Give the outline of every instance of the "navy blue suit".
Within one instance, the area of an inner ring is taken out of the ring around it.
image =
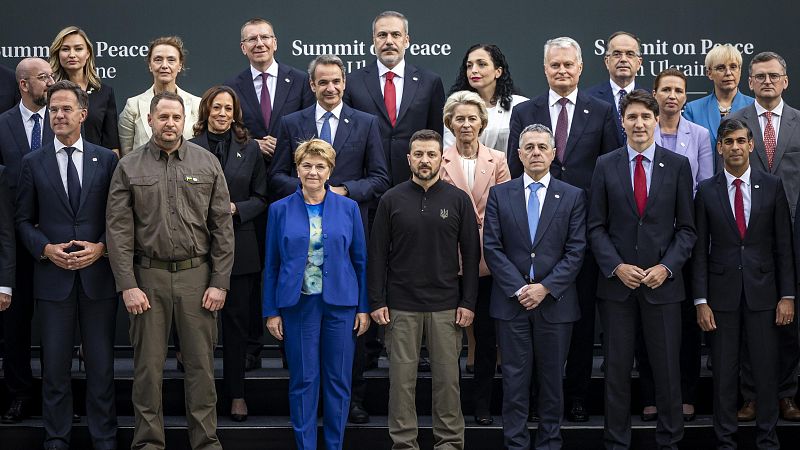
[[[12,198],[16,199],[16,188],[19,177],[22,158],[31,151],[18,104],[11,109],[0,115],[0,164],[6,166],[9,186],[12,194]],[[49,113],[47,112],[41,121],[43,146],[53,142],[54,136],[49,121]]]
[[[15,284],[15,275],[16,247],[14,227],[14,215],[13,202],[8,189],[5,171],[5,167],[0,166],[0,286],[13,288]]]
[[[440,76],[431,71],[406,62],[403,78],[403,91],[395,126],[392,126],[387,113],[381,88],[377,61],[348,75],[343,101],[348,105],[359,110],[375,115],[378,119],[383,147],[386,155],[391,187],[410,179],[411,175],[406,156],[409,148],[409,141],[413,133],[422,129],[430,129],[441,133],[443,129],[443,109],[445,98],[443,85]]]
[[[20,94],[14,71],[4,66],[0,66],[0,113],[4,112],[11,108],[19,102],[20,98]]]
[[[617,103],[613,93],[610,80],[606,80],[606,81],[587,89],[586,93],[591,96],[610,104],[614,108],[615,112],[614,118],[617,126],[618,140],[621,146],[625,142],[619,111],[616,107]],[[634,89],[647,89],[640,85],[639,85],[634,82]]]
[[[587,243],[585,226],[586,208],[584,191],[551,177],[539,219],[535,239],[531,242],[522,176],[490,188],[484,221],[484,256],[493,278],[490,313],[497,322],[498,343],[502,353],[504,441],[505,447],[511,449],[530,449],[530,438],[526,423],[528,413],[529,389],[534,362],[540,386],[538,405],[541,420],[537,434],[535,448],[550,448],[561,444],[560,425],[563,414],[562,369],[567,355],[572,325],[580,316],[575,280],[582,264]],[[531,264],[534,268],[534,283],[540,283],[551,290],[540,305],[527,312],[514,295],[526,283]]]

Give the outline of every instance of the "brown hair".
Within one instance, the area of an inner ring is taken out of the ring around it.
[[[419,130],[412,135],[409,141],[409,146],[408,151],[409,155],[414,142],[419,141],[434,141],[439,144],[439,148],[440,154],[442,151],[442,139],[441,135],[437,132],[433,130],[426,129]]]
[[[145,58],[145,60],[149,66],[151,59],[151,54],[155,47],[161,45],[168,45],[177,49],[179,54],[179,61],[183,69],[186,70],[186,63],[187,51],[184,46],[182,39],[177,36],[165,36],[163,37],[159,37],[155,39],[148,44],[148,54]]]
[[[233,122],[231,126],[236,141],[241,144],[245,144],[250,138],[248,131],[243,125],[243,117],[238,97],[232,88],[224,85],[218,85],[210,88],[203,94],[199,109],[198,120],[193,126],[193,130],[194,136],[198,136],[207,130],[208,122],[213,102],[218,95],[225,93],[229,94],[233,100]]]
[[[686,88],[688,83],[685,74],[679,70],[673,67],[669,67],[658,74],[654,80],[654,84],[653,91],[657,91],[659,87],[661,81],[664,77],[671,76],[677,77],[683,80],[684,84],[684,88]]]

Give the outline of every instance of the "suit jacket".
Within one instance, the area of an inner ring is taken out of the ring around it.
[[[744,240],[740,236],[728,196],[728,184],[723,171],[701,183],[695,199],[695,214],[697,237],[692,260],[692,291],[695,298],[705,298],[713,311],[736,311],[739,307],[743,292],[749,310],[761,311],[774,309],[781,297],[794,296],[796,288],[792,247],[792,235],[789,208],[781,181],[778,177],[760,171],[751,171],[751,204],[749,221]]]
[[[15,238],[13,201],[7,183],[7,176],[5,167],[0,166],[0,286],[9,287],[13,288],[15,286],[16,260],[16,242]]]
[[[693,178],[693,189],[695,192],[700,182],[711,177],[714,172],[714,157],[715,153],[709,143],[708,130],[683,118],[678,123],[676,147],[675,152],[684,156],[689,160]],[[655,136],[655,144],[662,147],[661,131],[659,125],[656,125]]]
[[[607,80],[588,89],[587,89],[586,93],[591,96],[610,104],[615,112],[614,117],[617,128],[618,140],[621,146],[624,142],[623,127],[622,129],[621,119],[619,115],[619,111],[616,106],[616,100],[613,94],[610,80]],[[649,90],[635,82],[634,83],[634,90],[639,89]]]
[[[784,103],[783,114],[781,118],[779,131],[772,169],[768,169],[768,163],[761,129],[755,108],[752,104],[732,114],[731,117],[743,120],[753,132],[755,148],[750,158],[750,164],[753,170],[768,172],[781,178],[787,197],[792,217],[795,217],[795,208],[800,192],[800,112]]]
[[[120,144],[118,126],[118,116],[113,88],[106,84],[101,84],[100,89],[89,89],[88,93],[89,105],[87,117],[83,125],[82,134],[87,141],[106,148],[113,149],[120,149]]]
[[[591,186],[589,214],[587,224],[587,230],[592,251],[598,263],[600,271],[597,288],[597,297],[613,301],[625,301],[632,292],[613,273],[620,263],[632,264],[644,269],[660,264],[665,265],[673,275],[655,290],[642,285],[638,288],[650,304],[678,303],[684,299],[685,291],[681,269],[688,259],[696,239],[693,216],[692,188],[693,184],[690,166],[687,158],[656,145],[649,192],[643,217],[639,217],[633,193],[627,149],[623,147],[598,159]]]
[[[25,130],[21,113],[18,104],[0,116],[0,163],[6,167],[6,180],[11,192],[12,199],[16,200],[16,190],[20,172],[22,158],[31,151],[30,146]],[[52,144],[54,137],[49,121],[49,114],[47,111],[42,121],[42,145]]]
[[[335,167],[329,181],[332,186],[345,185],[349,192],[349,197],[359,203],[362,208],[362,214],[366,217],[366,206],[381,195],[389,186],[389,180],[384,153],[381,144],[377,120],[375,116],[354,109],[345,104],[342,110],[333,144],[336,154]],[[270,186],[278,199],[296,192],[299,181],[296,175],[293,156],[300,142],[317,137],[317,131],[315,117],[315,104],[305,109],[291,114],[282,118],[277,135],[277,143],[270,174]]]
[[[485,210],[490,188],[495,185],[508,181],[510,177],[505,155],[503,152],[489,148],[479,143],[475,171],[475,178],[471,191],[462,167],[456,146],[452,146],[445,149],[443,155],[443,160],[439,174],[442,180],[459,188],[468,194],[474,207],[478,225],[481,242],[483,238],[483,226]],[[479,269],[479,276],[486,276],[490,274],[482,254]]]
[[[709,131],[711,148],[716,149],[717,132],[721,121],[721,118],[717,100],[713,91],[711,94],[686,104],[683,114],[684,118],[692,122],[705,128]],[[731,107],[731,113],[735,112],[741,109],[753,104],[754,98],[746,95],[738,91],[734,98]]]
[[[275,136],[276,129],[282,117],[313,105],[315,101],[314,95],[310,89],[309,78],[308,74],[285,64],[279,63],[275,92],[271,93],[273,100],[270,124],[265,124],[257,94],[254,87],[250,66],[235,77],[227,80],[224,84],[233,88],[240,100],[245,124],[251,135],[256,138],[261,139],[269,135]]]
[[[0,113],[4,112],[10,109],[20,101],[20,94],[14,71],[4,66],[0,66]]]
[[[406,156],[408,152],[410,137],[418,130],[429,129],[442,133],[443,127],[442,112],[445,98],[443,85],[440,77],[432,71],[410,64],[406,61],[403,85],[403,92],[395,127],[392,126],[387,113],[380,85],[377,62],[374,62],[348,75],[347,80],[347,88],[344,94],[344,103],[354,108],[377,116],[383,146],[390,175],[391,187],[411,178],[411,175]]]
[[[147,120],[150,108],[150,104],[154,96],[154,85],[135,97],[127,99],[125,107],[120,115],[118,125],[121,157],[142,146],[150,140],[152,132]],[[185,112],[183,136],[187,140],[193,137],[193,125],[198,121],[198,114],[201,98],[184,91],[178,87],[177,94],[183,99]]]
[[[369,312],[366,290],[366,242],[358,205],[352,200],[328,191],[323,201],[322,221],[324,264],[324,275],[321,295],[325,303],[338,306],[356,306],[358,312]],[[263,299],[263,317],[280,315],[279,309],[294,306],[300,299],[305,268],[308,256],[309,240],[309,218],[302,192],[299,187],[295,193],[276,202],[269,207]]]
[[[588,191],[597,159],[602,154],[610,152],[621,145],[615,122],[615,109],[612,105],[597,99],[579,90],[566,147],[565,157],[566,161],[560,161],[555,157],[550,167],[550,175],[572,185]],[[512,110],[508,150],[508,162],[512,178],[523,174],[523,166],[518,154],[520,132],[528,125],[537,123],[546,125],[555,133],[555,128],[551,124],[548,102],[548,92],[540,96],[519,105]]]
[[[252,140],[243,145],[237,142],[235,138],[231,140],[225,165],[223,170],[230,195],[230,201],[236,205],[237,214],[233,216],[233,224],[235,241],[234,256],[232,275],[240,275],[260,272],[262,263],[260,255],[254,219],[267,209],[267,188],[266,173],[258,144]],[[204,132],[189,141],[211,151],[207,132]]]
[[[564,323],[576,321],[581,317],[575,281],[582,265],[587,244],[585,222],[585,193],[581,190],[552,177],[542,208],[534,240],[531,244],[523,181],[521,176],[508,182],[492,187],[489,194],[484,223],[484,256],[493,277],[493,284],[490,305],[490,316],[497,319],[509,320],[525,310],[518,301],[514,293],[525,285],[532,261],[534,268],[534,282],[542,284],[551,291],[540,305],[543,317],[550,323]]]
[[[73,289],[75,276],[80,276],[82,286],[87,296],[92,299],[114,298],[116,291],[108,258],[102,257],[86,268],[76,271],[63,269],[48,260],[40,259],[47,244],[82,240],[95,243],[105,241],[105,224],[106,202],[110,181],[118,160],[116,155],[108,149],[94,145],[84,140],[83,171],[80,205],[77,214],[73,213],[59,171],[54,144],[50,143],[24,157],[17,196],[16,225],[20,240],[36,261],[34,271],[34,297],[38,299],[57,301],[65,300]]]

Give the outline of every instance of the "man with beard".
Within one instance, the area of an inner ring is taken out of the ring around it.
[[[464,421],[461,409],[458,365],[463,328],[469,326],[473,320],[477,294],[480,248],[477,221],[472,203],[467,193],[439,179],[439,171],[442,160],[442,141],[439,133],[431,130],[421,130],[412,135],[407,158],[412,178],[387,191],[379,202],[372,230],[368,254],[368,288],[372,318],[380,325],[387,325],[386,336],[390,383],[388,421],[389,432],[396,448],[418,448],[415,394],[420,346],[424,334],[431,361],[433,406],[433,434],[436,448],[464,448]],[[459,277],[459,252],[463,276]]]

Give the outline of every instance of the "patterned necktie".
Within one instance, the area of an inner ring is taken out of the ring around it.
[[[565,153],[567,141],[569,121],[566,106],[569,101],[567,98],[562,98],[557,101],[561,106],[557,121],[556,131],[555,132],[556,156],[563,165],[565,161]]]
[[[332,112],[326,112],[322,117],[323,121],[319,138],[327,142],[332,145],[331,128],[329,120],[333,115]]]
[[[31,137],[30,149],[33,151],[41,147],[42,142],[41,123],[41,116],[37,113],[33,113],[32,118],[34,121]]]
[[[265,72],[266,73],[261,73],[262,81],[260,103],[262,115],[264,122],[266,128],[269,129],[271,117],[272,110],[270,93],[269,92],[267,80],[268,80],[269,74]]]
[[[741,188],[743,181],[737,178],[732,181],[735,186],[734,203],[734,211],[735,219],[740,236],[743,240],[745,238],[746,230],[746,225],[743,196]]]
[[[765,150],[767,157],[769,169],[771,172],[773,164],[776,146],[777,142],[776,133],[771,120],[773,112],[767,111],[763,113],[767,122],[764,131],[763,139],[765,146]]]
[[[72,147],[65,147],[64,150],[68,156],[67,167],[67,192],[70,205],[74,214],[77,214],[79,208],[81,191],[81,186],[77,170],[72,158],[73,153],[76,149]]]
[[[384,89],[384,101],[388,116],[393,127],[396,125],[396,92],[393,80],[395,74],[390,71],[385,74],[386,79]]]
[[[644,156],[640,154],[635,157],[634,184],[634,195],[638,211],[640,217],[642,217],[644,213],[647,200],[647,194],[646,173],[642,163]]]
[[[621,124],[622,118],[622,113],[621,104],[622,100],[627,94],[626,90],[622,88],[619,92],[619,99],[617,112]],[[623,146],[626,145],[627,137],[626,131],[625,130],[623,126],[621,129],[622,129],[623,142],[622,141]]]
[[[534,182],[528,186],[530,193],[528,200],[527,211],[529,228],[531,243],[533,244],[535,238],[538,225],[539,215],[539,200],[537,194],[539,188],[543,187],[542,183]],[[529,276],[532,281],[534,278],[534,271],[533,262],[531,265]]]

